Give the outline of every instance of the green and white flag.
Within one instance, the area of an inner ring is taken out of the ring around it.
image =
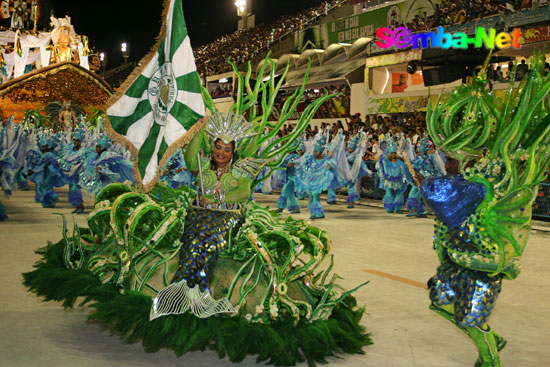
[[[175,149],[184,145],[202,127],[205,108],[200,89],[200,79],[197,72],[184,18],[181,0],[167,0],[165,6],[165,18],[159,39],[151,53],[144,57],[137,68],[110,100],[107,109],[108,121],[106,125],[107,132],[114,140],[120,142],[133,152],[135,161],[134,174],[138,186],[142,185],[147,192],[154,187],[159,175],[159,165],[169,158],[163,156],[174,153]]]

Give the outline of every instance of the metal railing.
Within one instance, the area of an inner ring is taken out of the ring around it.
[[[534,218],[541,218],[550,219],[550,182],[540,183],[539,191],[535,201],[533,205],[533,214],[532,214]]]

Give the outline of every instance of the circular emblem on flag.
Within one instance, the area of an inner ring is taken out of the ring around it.
[[[148,98],[153,110],[155,122],[161,125],[165,124],[167,116],[169,113],[176,100],[177,94],[177,85],[175,77],[173,73],[171,63],[167,62],[157,69],[151,78],[148,87]]]

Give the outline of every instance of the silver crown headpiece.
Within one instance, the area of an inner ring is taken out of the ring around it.
[[[208,122],[205,131],[213,137],[214,141],[221,139],[225,145],[235,140],[235,145],[237,145],[240,140],[260,134],[253,131],[253,125],[248,122],[242,115],[237,115],[230,112],[226,113],[217,112],[216,114],[208,117]]]

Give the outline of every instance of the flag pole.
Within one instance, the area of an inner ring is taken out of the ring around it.
[[[204,196],[204,191],[203,178],[201,162],[201,153],[200,150],[197,154],[198,158],[198,168],[199,172],[200,188],[197,193],[198,195],[198,202],[200,206],[200,192],[201,194],[201,191]]]

